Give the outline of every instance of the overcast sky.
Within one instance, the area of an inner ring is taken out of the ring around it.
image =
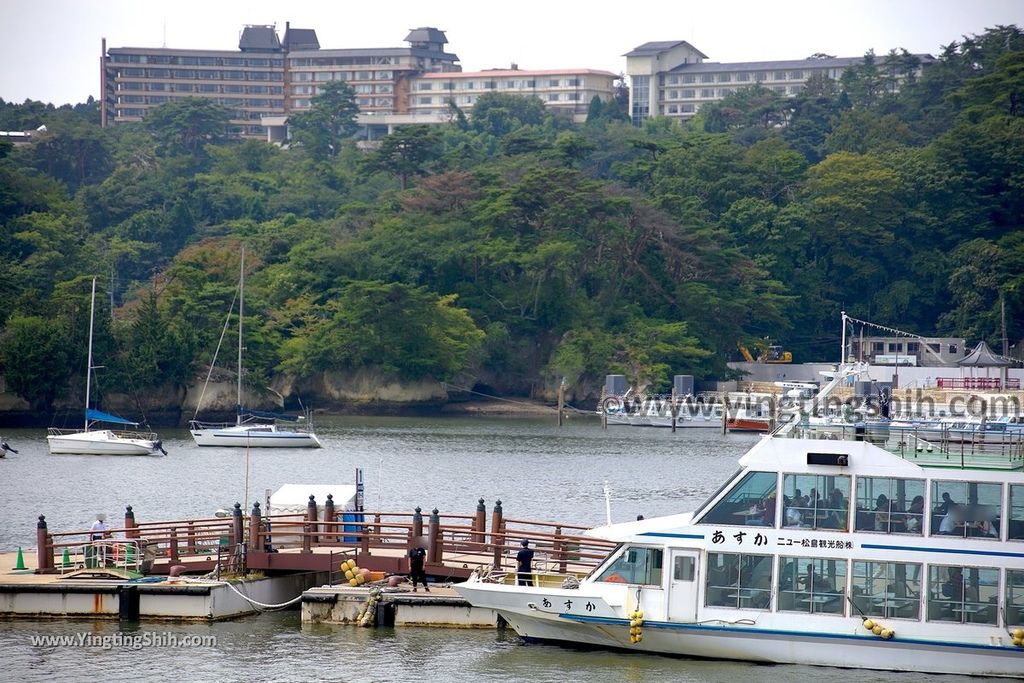
[[[0,0],[0,65],[0,99],[19,103],[29,99],[59,104],[84,102],[90,95],[98,97],[101,39],[106,37],[108,47],[157,47],[237,50],[239,33],[245,24],[276,24],[282,37],[286,20],[294,27],[315,29],[322,48],[402,47],[409,29],[431,25],[446,32],[449,51],[458,55],[464,71],[519,65],[521,69],[594,68],[619,73],[625,71],[624,53],[647,41],[686,40],[717,62],[801,58],[820,52],[841,56],[858,56],[873,48],[880,55],[900,46],[912,52],[938,54],[940,46],[1000,24],[1024,26],[1024,0],[711,0],[648,0],[612,3],[521,0],[517,2],[394,0],[375,2],[289,0],[234,2],[223,0]]]

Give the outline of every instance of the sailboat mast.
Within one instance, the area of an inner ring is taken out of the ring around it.
[[[89,340],[88,345],[87,376],[85,410],[85,418],[84,431],[88,431],[89,427],[89,423],[88,414],[90,402],[91,388],[91,371],[93,368],[93,357],[92,353],[93,345],[93,334],[96,282],[95,276],[92,281],[90,312]]]
[[[239,314],[238,337],[238,354],[237,377],[237,402],[239,412],[236,416],[236,424],[241,424],[241,417],[240,408],[242,405],[242,373],[243,351],[243,326],[244,304],[244,246],[241,251],[240,279],[239,292]]]

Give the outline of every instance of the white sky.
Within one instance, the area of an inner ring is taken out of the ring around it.
[[[465,71],[508,66],[513,61],[523,69],[594,68],[619,73],[625,70],[624,53],[647,41],[687,40],[714,61],[724,62],[804,58],[818,51],[839,56],[860,56],[873,47],[878,55],[900,46],[912,52],[938,54],[940,46],[1000,24],[1024,25],[1024,0],[640,0],[638,4],[523,0],[502,4],[478,0],[381,0],[377,3],[348,0],[290,0],[234,2],[221,0],[0,0],[0,99],[21,103],[27,98],[57,104],[84,102],[89,95],[98,97],[101,39],[106,37],[108,47],[160,47],[234,50],[244,24],[276,24],[282,38],[286,20],[295,28],[315,28],[322,48],[402,47],[409,29],[430,25],[446,32],[449,52],[457,54]]]

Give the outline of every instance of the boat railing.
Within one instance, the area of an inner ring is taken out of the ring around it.
[[[782,426],[771,435],[776,438],[790,438],[863,441],[872,443],[907,460],[926,467],[946,467],[963,469],[1024,470],[1024,435],[1006,432],[973,432],[965,434],[954,429],[927,426],[910,428],[893,427],[884,422],[809,424],[798,419]]]

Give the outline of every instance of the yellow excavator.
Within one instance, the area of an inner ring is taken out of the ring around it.
[[[756,359],[751,353],[746,346],[742,344],[738,344],[738,348],[745,361],[761,363],[778,364],[792,363],[792,353],[789,351],[784,351],[782,346],[778,345],[767,345],[762,349],[754,348],[758,353]]]

